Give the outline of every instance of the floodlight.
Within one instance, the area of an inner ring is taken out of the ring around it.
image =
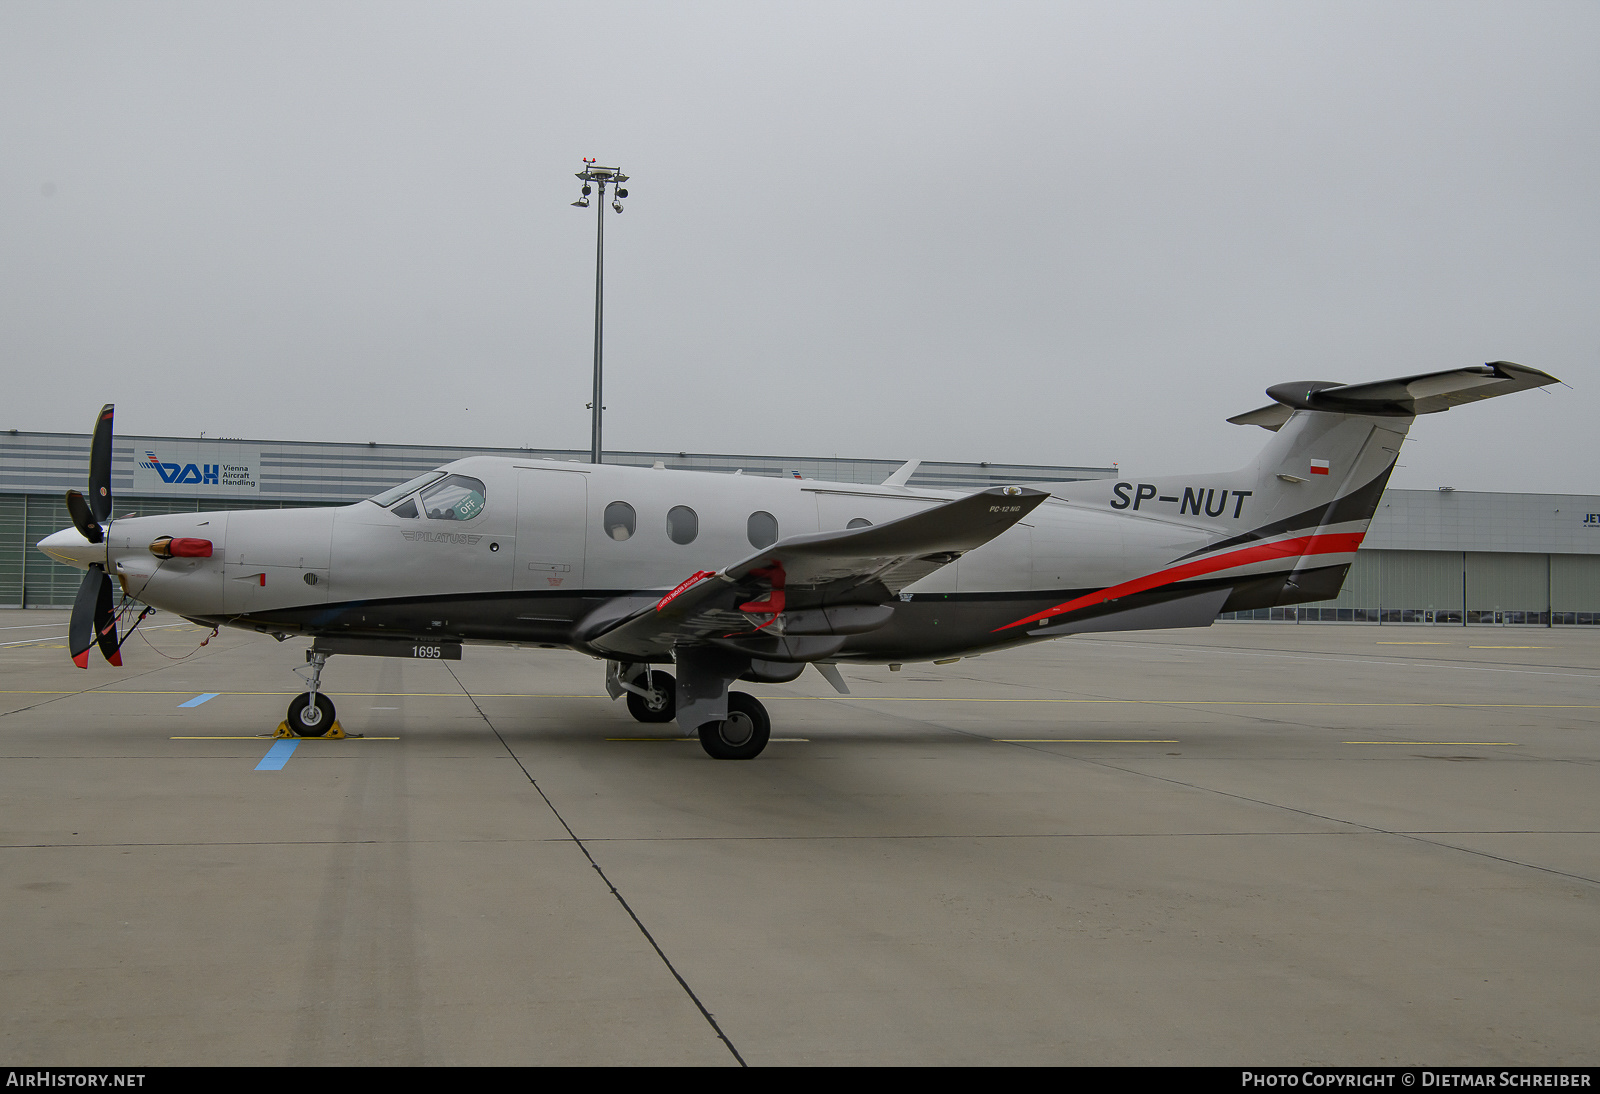
[[[611,184],[613,200],[609,203],[616,214],[623,213],[622,199],[628,198],[628,191],[620,185],[629,178],[618,168],[597,166],[595,159],[584,157],[584,170],[575,174],[581,184],[581,198],[571,203],[574,207],[587,208],[596,182],[600,204],[597,210],[596,231],[594,374],[594,397],[585,407],[591,414],[591,462],[602,463],[601,413],[607,409],[602,401],[602,339],[603,299],[604,207],[607,196],[607,183]]]

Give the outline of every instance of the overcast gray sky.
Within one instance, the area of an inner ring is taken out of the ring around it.
[[[0,428],[86,431],[105,400],[127,433],[587,448],[595,213],[571,208],[583,155],[632,174],[626,214],[607,219],[607,447],[616,448],[1102,464],[1132,471],[1224,470],[1244,461],[1267,435],[1222,419],[1262,404],[1266,385],[1294,379],[1364,380],[1509,358],[1571,383],[1419,420],[1394,485],[1595,493],[1600,342],[1600,4],[1586,3],[631,4],[437,3],[4,3],[0,13]]]

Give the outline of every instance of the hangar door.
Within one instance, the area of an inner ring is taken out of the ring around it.
[[[1551,574],[1549,556],[1542,554],[1467,552],[1466,557],[1467,611],[1524,611],[1543,612],[1549,609]]]

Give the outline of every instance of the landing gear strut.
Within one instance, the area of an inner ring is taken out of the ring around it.
[[[628,711],[638,721],[644,723],[662,723],[671,721],[676,717],[677,699],[675,682],[672,674],[652,668],[647,662],[643,666],[614,661],[607,664],[607,689],[613,699],[626,693]]]
[[[627,703],[630,714],[640,723],[665,723],[673,720],[676,714],[675,682],[672,674],[648,668],[632,681],[633,687],[628,690]]]
[[[751,759],[760,754],[768,743],[770,732],[770,720],[763,706],[755,697],[745,693],[729,692],[728,697],[728,712],[726,720],[703,723],[697,730],[703,749],[712,757],[718,759]]]
[[[308,669],[293,669],[307,683],[307,692],[297,695],[289,704],[286,719],[289,730],[298,737],[322,737],[335,727],[335,707],[331,700],[319,691],[321,671],[326,664],[329,655],[323,651],[307,650]]]

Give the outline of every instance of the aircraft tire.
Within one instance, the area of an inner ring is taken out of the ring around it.
[[[655,689],[664,695],[662,701],[654,706],[645,698],[632,692],[626,693],[627,706],[631,715],[640,723],[665,723],[673,720],[676,716],[675,699],[675,680],[671,674],[657,670],[650,673]],[[642,673],[629,682],[634,686],[642,688],[646,686],[646,675]]]
[[[291,731],[302,737],[322,737],[332,728],[335,718],[335,706],[325,694],[319,692],[316,696],[316,703],[313,709],[308,693],[300,693],[289,703],[286,721]]]
[[[770,737],[770,720],[762,704],[754,697],[745,693],[733,692],[728,695],[728,718],[720,722],[709,722],[699,727],[698,734],[703,748],[712,758],[736,760],[752,759],[763,751]]]

